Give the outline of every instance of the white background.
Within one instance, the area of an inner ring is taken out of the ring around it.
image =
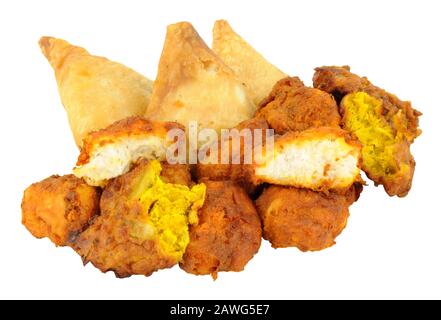
[[[40,1],[0,1],[0,81],[1,139],[0,298],[134,298],[151,299],[250,298],[441,298],[441,217],[439,184],[441,111],[440,100],[440,35],[441,25],[439,1],[303,1],[175,1]],[[48,239],[35,240],[21,224],[20,204],[23,190],[30,184],[53,174],[69,173],[78,156],[58,94],[52,70],[38,48],[37,41],[42,34],[56,36],[85,47],[91,52],[121,62],[154,79],[167,24],[183,20],[192,22],[209,44],[213,22],[219,18],[228,19],[235,30],[277,66],[288,73],[299,76],[310,85],[315,66],[350,64],[354,72],[367,76],[375,83],[405,99],[412,100],[414,106],[424,113],[419,124],[424,132],[412,147],[417,163],[413,187],[409,195],[402,199],[388,197],[381,188],[367,187],[358,202],[352,206],[348,225],[332,248],[316,253],[302,253],[296,249],[273,249],[264,241],[259,252],[242,273],[221,273],[215,282],[208,276],[198,277],[184,273],[178,267],[156,273],[148,278],[138,276],[123,280],[117,279],[111,273],[103,274],[91,266],[83,267],[80,259],[70,248],[55,248]]]

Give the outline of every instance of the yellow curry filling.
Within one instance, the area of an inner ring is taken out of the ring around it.
[[[147,238],[156,238],[164,254],[173,258],[178,261],[181,259],[189,242],[189,224],[198,224],[198,211],[203,205],[205,199],[206,187],[203,183],[195,185],[190,188],[184,185],[163,182],[160,176],[162,168],[160,162],[156,160],[152,160],[149,164],[136,188],[133,193],[134,198],[139,199],[146,214],[143,218],[142,225],[143,225],[142,232],[139,227],[134,229],[135,235],[132,236]]]
[[[342,102],[345,112],[345,124],[346,128],[354,133],[362,144],[362,151],[363,167],[376,176],[383,176],[397,173],[399,169],[395,160],[396,150],[396,136],[392,128],[382,115],[382,101],[371,96],[364,92],[356,92],[345,96]]]

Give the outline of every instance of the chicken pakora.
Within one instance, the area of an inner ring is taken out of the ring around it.
[[[418,111],[413,109],[410,102],[402,101],[394,95],[370,83],[368,79],[351,73],[349,67],[322,67],[317,69],[314,78],[314,87],[333,94],[340,101],[340,111],[343,117],[342,122],[344,128],[355,134],[363,146],[362,151],[363,164],[362,168],[370,179],[374,181],[376,185],[382,184],[386,192],[391,196],[405,196],[411,188],[415,166],[415,162],[410,150],[410,145],[421,132],[418,126],[418,117],[422,114]]]
[[[73,175],[57,176],[55,175],[33,184],[25,190],[22,202],[22,224],[37,238],[41,238],[48,237],[55,245],[60,246],[70,245],[72,242],[88,225],[89,220],[99,213],[100,190],[94,187],[89,186],[82,180]]]
[[[254,183],[261,183],[265,182],[273,184],[306,188],[316,191],[328,191],[345,192],[356,182],[361,181],[360,172],[361,146],[345,130],[331,127],[323,127],[310,129],[300,132],[289,132],[275,139],[274,148],[264,148],[265,153],[262,160],[253,165],[253,177]]]
[[[179,124],[172,122],[165,122],[151,121],[141,117],[130,117],[125,119],[118,121],[103,129],[88,134],[84,141],[82,150],[78,158],[77,165],[72,171],[77,177],[84,178],[90,185],[97,186],[104,186],[109,179],[119,176],[129,171],[131,164],[141,157],[148,159],[156,159],[162,161],[166,159],[167,148],[175,142],[167,137],[170,130],[177,129],[184,131],[184,127]]]

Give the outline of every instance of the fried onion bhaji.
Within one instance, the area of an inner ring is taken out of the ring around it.
[[[73,172],[77,177],[85,179],[90,185],[97,186],[104,186],[110,178],[114,178],[129,171],[131,164],[140,158],[165,160],[167,148],[175,142],[166,138],[169,131],[175,129],[185,131],[184,127],[177,123],[173,122],[167,122],[151,121],[141,117],[130,117],[116,122],[108,127],[88,134],[83,143],[84,144]]]
[[[25,190],[22,202],[22,224],[37,238],[41,238],[48,237],[56,246],[64,246],[69,245],[77,235],[85,229],[88,225],[89,220],[99,213],[100,190],[86,184],[83,180],[71,175],[59,176],[55,175],[33,184]]]
[[[110,181],[103,192],[101,200],[101,213],[76,241],[75,250],[82,256],[84,263],[90,262],[103,272],[112,271],[119,277],[125,277],[136,274],[148,276],[159,269],[170,268],[180,261],[190,240],[189,226],[198,223],[198,210],[204,203],[206,189],[204,184],[191,185],[191,179],[188,165],[171,165],[154,160],[141,159],[131,171]]]
[[[259,218],[253,203],[244,190],[232,181],[216,181],[202,180],[206,187],[206,199],[204,205],[199,211],[199,222],[190,226],[190,240],[180,265],[182,269],[189,273],[199,275],[211,275],[215,280],[219,271],[242,271],[245,266],[258,251],[261,243],[261,226]]]
[[[273,130],[270,131],[266,120],[262,118],[252,118],[252,119],[244,121],[235,127],[237,135],[232,134],[219,139],[216,146],[217,154],[213,155],[213,149],[209,149],[204,155],[203,161],[199,162],[196,167],[195,174],[197,179],[206,178],[210,180],[217,181],[232,180],[241,186],[250,194],[255,192],[257,185],[253,183],[250,174],[251,172],[250,167],[254,159],[250,158],[248,165],[245,160],[245,152],[252,152],[255,144],[264,144],[267,136],[273,135]],[[243,129],[249,129],[250,136],[247,135]],[[259,133],[259,135],[255,135],[252,133]],[[223,158],[228,161],[222,161]]]
[[[361,181],[360,172],[361,146],[348,132],[339,128],[329,127],[320,127],[298,132],[289,132],[281,136],[276,137],[273,150],[269,147],[263,148],[264,152],[260,161],[253,165],[253,182],[258,184],[264,182],[273,184],[297,187],[326,192],[331,191],[342,193],[346,192],[353,184]]]
[[[268,187],[256,201],[256,206],[263,225],[263,235],[264,239],[268,240],[274,248],[296,247],[302,251],[316,251],[325,249],[335,244],[335,239],[342,231],[345,227],[349,216],[349,207],[352,202],[356,200],[358,191],[353,188],[349,190],[347,195],[342,195],[334,193],[330,193],[326,194],[305,189],[292,188],[272,185]]]
[[[315,127],[320,127],[324,126],[333,127],[339,127],[341,119],[337,105],[332,95],[323,91],[305,86],[299,78],[295,77],[287,77],[277,82],[274,86],[269,96],[262,101],[255,116],[264,118],[272,129],[274,129],[276,134],[283,134],[290,131],[300,131]]]
[[[410,145],[421,132],[418,126],[418,117],[422,114],[418,111],[413,109],[410,102],[402,101],[394,95],[370,83],[368,79],[351,73],[349,67],[322,67],[316,69],[313,81],[316,88],[333,94],[337,99],[341,100],[340,105],[343,127],[355,134],[363,146],[362,151],[363,164],[362,168],[370,179],[374,181],[376,185],[382,184],[386,192],[391,196],[396,195],[400,197],[406,196],[411,188],[415,166],[415,162],[410,150]]]

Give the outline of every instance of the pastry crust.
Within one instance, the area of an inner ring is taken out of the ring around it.
[[[234,31],[226,20],[219,20],[215,22],[213,29],[213,50],[235,73],[247,86],[250,92],[250,97],[257,106],[268,94],[271,90],[274,84],[279,80],[288,76],[270,63],[248,43]]]
[[[226,66],[218,56],[208,48],[191,24],[186,21],[168,26],[167,33],[158,69],[157,77],[154,84],[151,102],[147,108],[146,117],[153,120],[168,121],[176,121],[188,127],[190,121],[197,121],[200,129],[205,128],[211,128],[217,130],[233,127],[242,121],[252,117],[255,107],[248,95],[247,89],[230,68]]]
[[[39,44],[42,51],[54,69],[60,96],[68,117],[70,125],[76,144],[81,147],[83,138],[90,132],[104,128],[116,121],[131,116],[140,116],[144,114],[150,99],[152,88],[152,81],[124,65],[111,61],[105,58],[91,55],[83,48],[72,45],[63,40],[50,37],[41,37]]]

